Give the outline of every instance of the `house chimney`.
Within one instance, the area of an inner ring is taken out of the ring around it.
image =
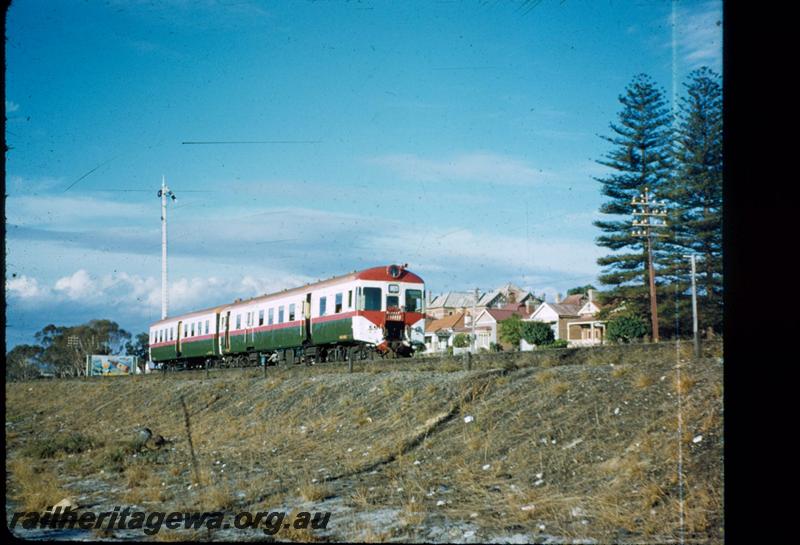
[[[525,305],[526,311],[529,315],[530,314],[534,312],[536,308],[536,303],[535,299],[532,297],[527,300],[526,299]]]
[[[555,295],[555,302],[556,304],[560,303],[561,297],[560,293],[557,292]]]
[[[588,298],[589,302],[594,302],[594,294],[595,290],[593,289],[588,289]]]

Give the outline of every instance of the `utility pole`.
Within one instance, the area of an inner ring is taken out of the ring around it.
[[[473,305],[471,321],[471,352],[475,352],[476,350],[475,322],[476,318],[476,310],[477,304],[479,297],[479,288],[476,287],[474,291]]]
[[[167,207],[168,197],[175,201],[177,196],[170,190],[166,184],[165,178],[162,174],[162,184],[161,188],[158,192],[158,196],[161,200],[162,247],[162,299],[161,320],[166,319],[168,311],[168,294],[167,271]]]
[[[696,254],[683,255],[691,260],[691,275],[692,297],[693,332],[694,352],[695,359],[700,357],[700,343],[698,325],[697,303],[696,288]]]
[[[655,227],[666,227],[666,220],[656,218],[666,218],[666,201],[659,202],[655,200],[655,194],[650,192],[646,186],[643,193],[633,198],[630,204],[634,207],[633,215],[643,219],[633,219],[632,225],[635,228],[631,235],[644,238],[647,255],[647,264],[649,281],[651,324],[654,343],[659,341],[659,326],[656,293],[655,275],[652,252],[653,238],[666,236],[652,231]],[[661,206],[660,211],[656,206]]]

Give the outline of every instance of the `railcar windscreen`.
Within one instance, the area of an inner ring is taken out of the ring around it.
[[[408,312],[420,312],[422,309],[422,290],[412,290],[410,289],[405,291],[405,310]]]
[[[381,311],[381,306],[382,292],[381,288],[370,287],[366,287],[363,289],[364,299],[364,310],[374,310]]]

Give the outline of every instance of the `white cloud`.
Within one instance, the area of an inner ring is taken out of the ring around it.
[[[417,181],[473,181],[500,184],[524,184],[541,181],[548,178],[550,174],[534,167],[521,159],[499,154],[484,152],[475,152],[452,156],[448,158],[432,159],[424,158],[414,154],[389,154],[371,158],[367,162],[385,167],[406,179]]]
[[[54,290],[61,293],[69,299],[77,300],[84,299],[93,299],[98,293],[94,282],[88,272],[84,269],[80,269],[70,276],[59,278],[54,285]]]
[[[22,299],[30,299],[42,297],[47,294],[47,290],[39,286],[37,279],[23,275],[6,280],[6,290],[10,296]]]
[[[722,49],[722,2],[713,0],[692,7],[678,8],[675,14],[676,34],[678,50],[684,62],[692,69],[705,65],[717,70],[721,69]]]
[[[19,110],[19,105],[12,101],[5,101],[5,107],[6,113],[11,113],[15,112]]]

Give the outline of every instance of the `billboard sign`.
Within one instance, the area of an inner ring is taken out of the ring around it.
[[[138,372],[137,365],[138,358],[134,356],[100,355],[92,355],[88,357],[88,369],[87,374],[91,376],[122,375],[135,374]]]

